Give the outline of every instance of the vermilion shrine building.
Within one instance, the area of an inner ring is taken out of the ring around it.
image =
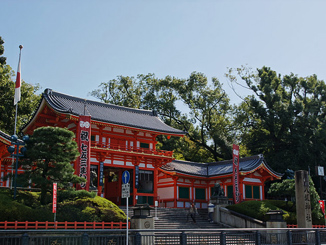
[[[35,129],[44,126],[66,127],[75,133],[81,155],[73,164],[77,174],[86,178],[87,182],[82,188],[93,191],[119,205],[125,205],[125,198],[121,198],[122,174],[127,169],[130,174],[130,192],[129,204],[146,203],[153,205],[155,201],[159,201],[160,206],[171,207],[188,207],[189,203],[194,200],[199,208],[206,208],[215,183],[220,183],[226,194],[231,200],[233,196],[232,173],[232,160],[213,163],[198,163],[174,160],[172,151],[165,151],[156,149],[157,142],[156,137],[160,135],[183,137],[185,132],[171,127],[162,122],[154,111],[135,109],[87,100],[56,92],[46,88],[37,110],[32,118],[22,130],[24,134],[32,135]],[[240,191],[242,200],[258,199],[256,200],[264,200],[264,183],[269,180],[278,179],[282,176],[272,170],[266,163],[262,155],[259,155],[240,159]],[[10,136],[0,131],[0,163],[1,177],[12,171],[12,161],[6,148],[10,145]],[[10,183],[1,179],[0,185],[9,187]]]

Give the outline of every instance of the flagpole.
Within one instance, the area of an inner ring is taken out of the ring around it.
[[[20,52],[19,55],[19,61],[17,71],[15,87],[14,106],[15,104],[15,118],[14,131],[14,135],[16,135],[17,120],[18,104],[19,100],[20,102],[21,96],[20,88],[21,86],[21,51],[23,47],[23,45],[19,45]],[[14,182],[15,188],[15,192],[16,190],[16,186],[17,170],[18,172],[17,166],[18,156],[15,157],[17,157],[15,175],[15,184]],[[14,159],[14,157],[13,156],[12,163],[12,177],[13,177]],[[13,181],[11,179],[11,182],[10,186],[12,190],[12,183]],[[18,145],[15,147],[19,147],[19,145]]]
[[[17,116],[18,106],[18,102],[16,105],[15,116],[15,120],[14,131],[14,135],[16,135],[16,130],[17,120]]]
[[[18,106],[18,102],[20,101],[21,94],[20,90],[21,84],[21,51],[23,47],[22,45],[19,45],[20,50],[19,57],[19,61],[18,65],[16,81],[15,88],[15,94],[14,103],[16,106],[15,117],[14,134],[15,135],[16,135],[17,117]]]

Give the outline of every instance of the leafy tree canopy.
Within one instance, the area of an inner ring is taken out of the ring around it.
[[[41,188],[41,204],[46,204],[46,193],[52,191],[53,182],[57,182],[59,188],[68,187],[72,184],[84,182],[86,180],[74,174],[74,169],[71,164],[79,154],[77,144],[74,140],[74,133],[67,129],[56,127],[43,127],[36,129],[28,142],[26,146],[27,150],[27,156],[25,160],[20,163],[25,172],[20,175],[20,182],[27,186],[31,183],[37,188]]]
[[[276,182],[272,183],[268,191],[268,194],[275,197],[280,198],[287,198],[288,202],[290,199],[295,202],[295,179],[286,179],[281,182]],[[315,188],[315,186],[310,176],[309,177],[309,182],[310,198],[312,215],[314,220],[318,220],[322,218],[322,214],[319,203],[320,198]]]
[[[4,42],[1,36],[0,37],[0,66],[5,65],[6,63],[6,57],[4,57],[2,56],[4,52],[4,45],[3,47]]]
[[[246,67],[242,67],[235,70],[231,70],[227,76],[231,82],[239,83],[249,89],[254,95],[247,96],[237,110],[235,121],[241,128],[240,133],[241,143],[246,146],[251,154],[256,154],[263,153],[267,161],[272,168],[280,172],[284,172],[286,168],[290,168],[294,170],[302,169],[306,170],[320,164],[324,165],[326,158],[326,88],[324,81],[318,80],[316,75],[305,77],[299,77],[293,74],[282,76],[266,66],[254,72]]]
[[[229,103],[229,99],[222,87],[221,83],[215,78],[213,78],[210,86],[205,75],[201,73],[193,72],[188,79],[181,79],[169,76],[162,78],[156,78],[154,74],[142,75],[138,75],[137,78],[120,76],[115,79],[100,84],[99,89],[92,91],[90,94],[104,102],[130,107],[145,109],[149,109],[157,111],[163,121],[169,125],[183,130],[187,132],[187,136],[183,139],[173,139],[168,141],[165,137],[158,138],[161,143],[161,148],[167,150],[175,150],[175,157],[191,161],[209,162],[232,158],[231,150],[236,136],[235,131],[231,123],[232,117],[232,108]]]
[[[14,133],[15,111],[16,109],[14,105],[15,82],[15,74],[11,67],[5,63],[5,57],[0,57],[0,113],[1,117],[0,124],[0,129],[10,135]],[[21,89],[21,100],[18,104],[17,119],[17,129],[18,129],[28,122],[32,114],[36,109],[40,99],[40,95],[35,94],[40,89],[38,84],[34,86],[23,81],[22,80]],[[0,36],[0,55],[2,55],[4,51],[3,42],[2,38]]]

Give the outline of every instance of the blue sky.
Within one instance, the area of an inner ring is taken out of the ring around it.
[[[104,0],[80,1],[67,0],[45,1],[37,0],[1,0],[0,5],[1,10],[0,19],[1,23],[0,34],[5,42],[5,56],[9,65],[16,71],[20,44],[24,46],[22,53],[22,80],[32,84],[39,83],[43,89],[48,88],[82,98],[94,99],[87,94],[97,88],[101,83],[115,78],[120,75],[129,76],[152,73],[161,78],[169,75],[185,79],[194,71],[205,73],[208,78],[217,77],[223,84],[233,103],[240,102],[230,88],[224,75],[228,67],[235,68],[244,65],[254,68],[269,67],[283,75],[291,73],[306,77],[316,73],[319,79],[326,80],[326,13],[326,1],[259,0],[234,1],[228,0],[166,0],[162,1],[156,0]],[[238,87],[238,93],[245,93]]]

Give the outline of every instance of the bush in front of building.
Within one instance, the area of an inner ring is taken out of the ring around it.
[[[126,215],[120,208],[110,201],[104,198],[97,196],[95,192],[79,191],[75,191],[72,189],[63,191],[59,190],[58,192],[56,220],[59,221],[66,221],[70,222],[79,221],[86,221],[90,222],[94,221],[99,222],[103,221],[110,222],[112,221],[117,222],[121,221],[125,223]],[[53,221],[54,215],[52,212],[52,203],[45,205],[40,205],[40,192],[35,192],[28,190],[17,190],[16,200],[13,199],[13,190],[5,188],[0,188],[0,221]],[[47,198],[52,198],[51,194],[47,193]]]
[[[269,216],[265,214],[271,210],[281,210],[284,212],[283,217],[284,221],[288,224],[297,224],[295,205],[292,202],[279,200],[267,200],[259,201],[253,200],[251,201],[245,201],[238,204],[232,205],[225,207],[231,210],[248,216],[262,221],[269,221]],[[312,218],[312,223],[316,225],[320,224],[324,224],[324,218],[319,219],[318,217],[313,215]]]
[[[271,203],[265,200],[263,201],[245,201],[238,204],[227,206],[227,208],[231,210],[245,215],[262,221],[267,221],[268,217],[266,215],[267,211],[274,210],[279,209],[279,208]]]
[[[124,212],[116,205],[110,201],[104,198],[97,196],[93,198],[88,197],[80,198],[73,200],[68,200],[57,204],[57,221],[86,221],[91,222],[96,221],[98,222],[103,221],[110,222],[112,221],[117,222],[126,220],[126,216]]]
[[[77,198],[85,198],[83,197],[89,198],[93,198],[98,194],[95,192],[91,192],[84,190],[76,190],[73,188],[67,188],[69,189],[64,189],[58,190],[57,198],[57,202],[61,202],[69,200],[73,200]]]
[[[39,205],[38,198],[38,194],[28,191],[24,191],[18,190],[15,201],[13,198],[13,190],[1,188],[0,191],[0,221],[44,221],[53,219],[53,216],[51,212],[47,207],[43,207]]]

